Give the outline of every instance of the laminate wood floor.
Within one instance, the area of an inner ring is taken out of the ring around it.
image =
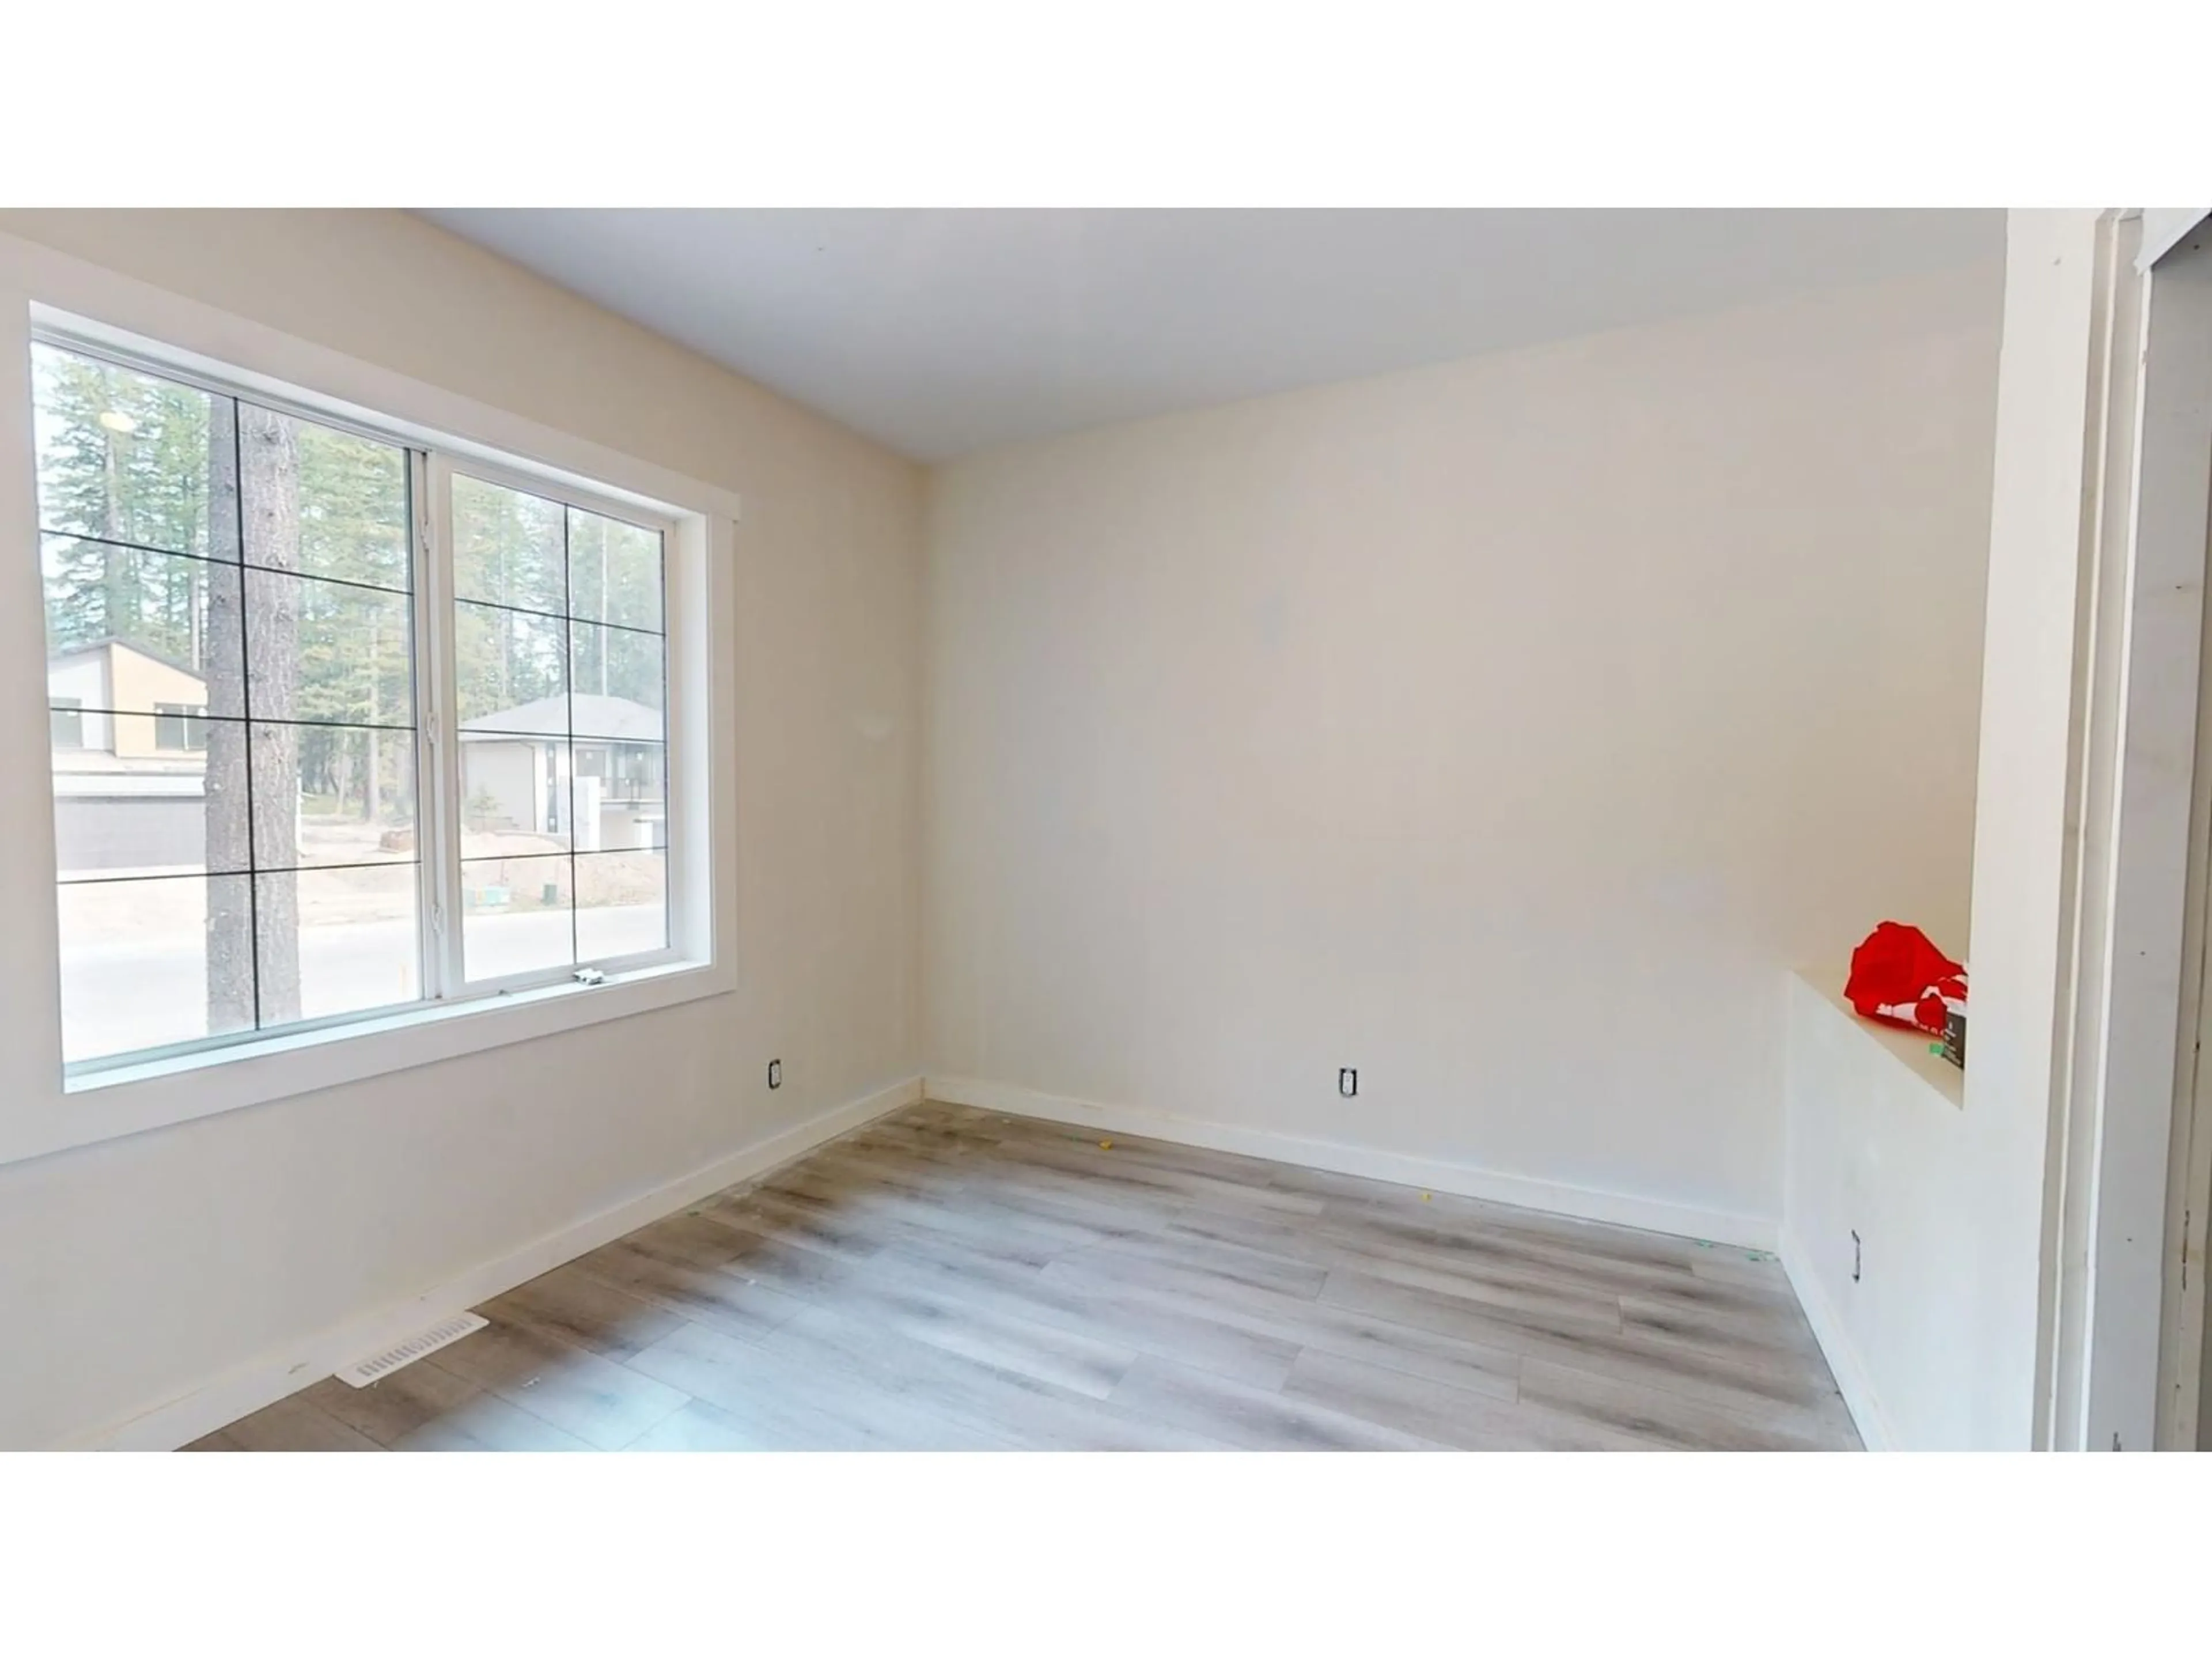
[[[1831,1449],[1858,1447],[1852,1424],[1781,1269],[1771,1257],[1240,1157],[928,1103],[872,1124],[772,1174],[692,1206],[483,1305],[490,1327],[362,1390],[328,1379],[196,1443],[192,1449]]]

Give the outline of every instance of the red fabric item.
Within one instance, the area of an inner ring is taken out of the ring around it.
[[[1946,998],[1964,1000],[1967,994],[1966,967],[1945,957],[1918,928],[1886,920],[1854,951],[1844,997],[1863,1017],[1941,1035],[1946,1027]]]

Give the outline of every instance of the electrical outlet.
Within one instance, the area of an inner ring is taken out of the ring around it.
[[[773,1059],[769,1062],[768,1072],[768,1087],[773,1091],[780,1088],[782,1079],[781,1062],[780,1059]]]
[[[1339,1090],[1341,1096],[1349,1098],[1356,1097],[1358,1091],[1358,1073],[1356,1068],[1346,1068],[1340,1069]]]
[[[1854,1229],[1850,1234],[1853,1245],[1853,1268],[1851,1275],[1852,1282],[1856,1283],[1861,1281],[1863,1265],[1863,1247],[1859,1234]]]

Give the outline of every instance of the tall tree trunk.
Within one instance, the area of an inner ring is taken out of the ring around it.
[[[258,757],[252,794],[252,835],[257,865],[273,872],[256,877],[257,971],[259,1018],[264,1026],[289,1023],[301,1017],[297,892],[299,766],[297,726],[277,723],[296,718],[299,671],[299,583],[264,579],[255,586],[248,571],[249,622],[255,649],[249,685]],[[300,459],[295,431],[286,418],[242,403],[238,407],[241,514],[245,558],[250,566],[285,570],[296,569],[300,536]]]
[[[503,613],[492,613],[492,619],[500,634],[500,679],[497,708],[503,710],[513,705],[512,688],[516,619]],[[502,507],[496,550],[497,569],[497,596],[501,604],[515,604],[508,555],[509,540],[513,533],[511,497],[502,497],[502,501],[510,504]]]
[[[225,719],[209,722],[205,779],[207,860],[210,870],[245,872],[257,864],[273,872],[253,880],[211,878],[207,911],[207,996],[211,1031],[283,1024],[301,1017],[296,878],[297,729],[281,723],[295,714],[298,669],[298,603],[289,583],[254,580],[247,570],[237,589],[225,580],[210,584],[206,674],[210,708],[230,715],[251,708],[256,725]],[[209,445],[210,550],[226,558],[240,550],[254,565],[286,570],[296,565],[300,515],[298,446],[289,422],[268,411],[218,403]],[[254,643],[252,680],[247,684],[248,629]]]
[[[221,1032],[252,1027],[256,1020],[252,899],[247,878],[210,878],[206,916],[206,988],[210,1031]],[[243,872],[251,868],[247,732],[243,723],[225,718],[209,721],[204,776],[206,866],[211,871]],[[244,707],[246,654],[242,591],[234,580],[211,580],[204,672],[211,712],[234,715]],[[237,451],[227,400],[212,400],[209,449],[210,553],[219,559],[235,559],[241,544]]]
[[[109,637],[128,637],[136,631],[126,603],[130,555],[113,544],[124,540],[125,524],[122,507],[122,478],[118,453],[119,436],[112,429],[104,429],[104,505],[102,532],[109,544],[102,549],[102,631]]]
[[[365,758],[362,816],[364,823],[373,826],[379,817],[380,775],[380,732],[374,728],[380,719],[381,658],[376,618],[372,616],[369,637],[368,696],[368,704],[367,718],[370,725],[364,735]]]

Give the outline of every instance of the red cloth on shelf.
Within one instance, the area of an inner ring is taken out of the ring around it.
[[[1966,968],[1943,955],[1918,928],[1886,920],[1855,950],[1844,995],[1861,1016],[1941,1036],[1946,1026],[1947,999],[1966,1000]]]

